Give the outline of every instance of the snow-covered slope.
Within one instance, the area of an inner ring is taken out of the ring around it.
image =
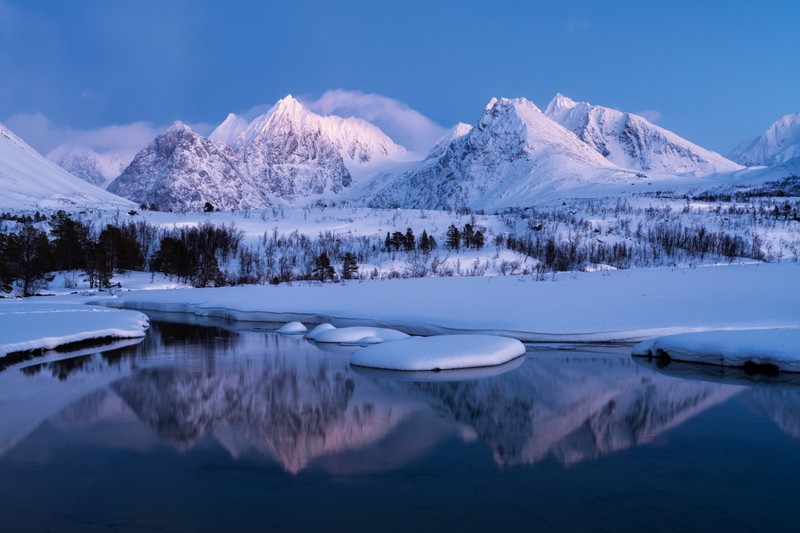
[[[40,154],[0,123],[0,208],[37,208],[81,209],[98,207],[128,209],[135,206],[130,202],[103,190],[72,175]]]
[[[128,167],[107,189],[141,204],[155,204],[159,210],[190,211],[201,211],[209,201],[213,207],[226,210],[231,209],[264,208],[273,204],[264,188],[254,187],[239,171],[234,153],[226,146],[214,143],[193,131],[190,126],[177,122],[139,153]]]
[[[437,141],[426,157],[426,161],[428,160],[437,159],[444,155],[450,145],[466,135],[472,130],[472,126],[468,124],[459,122],[454,126]]]
[[[733,150],[729,156],[733,160],[748,166],[770,166],[784,163],[791,159],[800,157],[800,113],[786,114],[770,126],[763,135],[745,141]]]
[[[232,113],[229,113],[225,120],[217,126],[217,128],[209,135],[209,139],[213,142],[229,145],[233,143],[237,136],[243,132],[248,127],[248,122],[244,119]]]
[[[618,168],[567,130],[546,116],[531,102],[523,98],[515,99],[492,99],[474,129],[456,128],[445,147],[437,146],[426,161],[417,169],[391,180],[379,190],[370,193],[369,203],[374,206],[398,206],[418,208],[492,208],[526,204],[544,192],[567,189],[582,185],[609,183],[619,179],[637,179],[635,173]]]
[[[691,143],[672,132],[651,123],[641,116],[583,102],[576,102],[558,93],[546,107],[545,114],[575,134],[583,141],[616,165],[633,170],[678,173],[694,172],[703,174],[739,170],[740,166],[718,154]]]
[[[134,158],[135,153],[127,151],[112,151],[100,153],[86,146],[73,146],[64,144],[49,152],[46,157],[73,175],[104,189],[112,181],[121,174]]]

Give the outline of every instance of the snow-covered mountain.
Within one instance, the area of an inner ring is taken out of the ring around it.
[[[694,172],[703,174],[739,170],[740,166],[718,154],[696,145],[670,131],[653,124],[641,116],[583,102],[576,102],[558,93],[545,109],[545,114],[575,134],[583,141],[616,165],[627,169],[673,173],[687,173]]]
[[[418,208],[490,208],[524,204],[533,200],[540,194],[585,185],[608,183],[622,179],[637,179],[636,173],[620,169],[563,127],[543,114],[533,103],[524,98],[512,99],[491,99],[475,128],[459,127],[435,147],[428,159],[416,169],[390,180],[379,188],[369,193],[368,203],[374,206],[398,206]]]
[[[288,95],[282,99],[265,114],[254,119],[248,126],[232,143],[235,149],[242,150],[253,144],[280,141],[287,136],[301,138],[318,137],[331,144],[344,160],[351,171],[353,164],[364,164],[384,160],[400,160],[407,157],[407,150],[396,143],[373,124],[357,118],[344,118],[332,115],[328,116],[319,115],[308,110],[294,97]],[[298,148],[304,148],[304,143],[300,142]],[[223,128],[224,122],[218,129]]]
[[[384,163],[408,158],[406,149],[396,144],[376,127],[360,119],[316,115],[291,96],[287,96],[261,116],[249,123],[232,113],[206,139],[179,122],[139,153],[128,168],[109,186],[109,190],[125,196],[139,203],[154,204],[159,208],[186,211],[202,209],[206,201],[221,209],[243,209],[268,207],[278,202],[296,204],[340,195],[353,183],[354,175],[362,176]]]
[[[128,209],[135,207],[133,203],[101,189],[74,176],[40,154],[0,123],[0,208],[36,209],[45,208],[74,209],[95,208]]]
[[[241,163],[242,172],[257,184],[266,188],[274,195],[290,203],[300,202],[303,198],[339,195],[353,183],[354,176],[360,176],[381,163],[402,160],[407,157],[406,149],[396,144],[377,127],[360,119],[318,115],[306,109],[299,101],[289,95],[280,101],[265,114],[253,120],[248,126],[232,143]]]
[[[112,151],[100,153],[86,146],[73,146],[64,144],[49,152],[46,157],[73,175],[104,189],[112,181],[121,174],[134,158],[136,152],[124,151]]]
[[[772,124],[762,135],[745,141],[735,148],[729,156],[733,160],[748,166],[771,166],[780,164],[794,158],[800,157],[800,113],[785,115]]]
[[[234,141],[233,148],[237,153],[241,169],[253,182],[273,195],[292,203],[304,197],[322,195],[326,193],[338,193],[351,184],[352,179],[337,146],[322,133],[320,123],[291,96],[287,96],[276,104],[268,113],[257,118]]]
[[[266,207],[273,204],[265,189],[254,186],[240,173],[235,155],[227,146],[216,144],[195,132],[187,125],[178,121],[139,153],[121,175],[109,185],[108,190],[142,204],[154,204],[159,210],[188,211],[202,211],[207,201],[218,209],[245,209]]]
[[[233,113],[229,113],[225,120],[217,126],[213,132],[209,135],[209,139],[213,142],[231,145],[239,134],[241,134],[248,127],[248,122],[244,119],[238,116]]]

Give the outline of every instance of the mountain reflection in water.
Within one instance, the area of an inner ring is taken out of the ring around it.
[[[347,354],[323,352],[301,338],[219,328],[154,322],[147,339],[141,344],[78,358],[11,368],[0,375],[0,390],[31,390],[20,399],[47,392],[53,401],[27,403],[24,424],[9,413],[18,408],[11,394],[0,394],[1,457],[18,447],[36,426],[45,424],[97,446],[143,451],[167,444],[184,453],[200,445],[222,446],[233,458],[253,457],[277,462],[285,472],[296,474],[313,466],[335,474],[393,469],[420,457],[447,439],[459,439],[467,445],[481,444],[499,466],[536,464],[550,457],[568,466],[651,441],[704,411],[737,395],[745,404],[765,414],[790,436],[800,438],[800,389],[789,385],[772,387],[673,377],[637,363],[625,355],[582,352],[531,352],[522,365],[503,374],[465,381],[424,382],[398,381],[354,372]]]

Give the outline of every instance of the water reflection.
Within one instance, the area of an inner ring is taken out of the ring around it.
[[[147,340],[140,344],[69,360],[32,365],[0,375],[0,396],[0,456],[12,450],[36,427],[46,423],[69,437],[100,446],[145,450],[161,442],[185,454],[200,445],[222,447],[232,458],[255,457],[277,463],[284,471],[294,474],[313,467],[337,474],[398,468],[432,451],[438,444],[455,439],[467,446],[484,446],[497,465],[532,465],[550,458],[568,466],[652,441],[708,409],[737,396],[795,438],[800,438],[800,389],[785,383],[780,387],[748,387],[744,380],[685,379],[687,370],[650,368],[619,354],[595,354],[583,352],[534,352],[500,371],[481,376],[461,376],[455,381],[401,381],[350,367],[347,354],[324,352],[299,337],[154,322]]]

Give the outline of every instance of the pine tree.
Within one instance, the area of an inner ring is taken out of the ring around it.
[[[326,279],[334,279],[335,272],[333,267],[331,265],[330,260],[326,252],[322,251],[320,255],[315,258],[314,263],[314,268],[312,274],[314,278],[324,283]]]
[[[407,228],[404,238],[403,242],[405,251],[408,252],[412,251],[416,248],[415,241],[415,237],[413,232],[411,228]]]
[[[25,224],[17,235],[8,235],[7,250],[11,260],[11,269],[22,290],[23,296],[32,296],[38,289],[46,287],[53,277],[47,273],[51,270],[52,260],[50,245],[46,233],[31,224]]]
[[[89,227],[79,221],[72,220],[64,211],[58,211],[51,219],[49,223],[51,228],[54,268],[61,270],[71,270],[79,268],[85,264],[89,237]]]
[[[358,274],[358,266],[355,255],[350,252],[346,252],[343,258],[342,273],[342,279],[349,280],[357,276]]]
[[[419,245],[419,249],[425,253],[428,253],[430,250],[429,245],[430,247],[430,241],[427,233],[424,229],[420,239]]]
[[[459,250],[461,241],[461,235],[457,227],[453,224],[451,224],[448,229],[446,233],[446,244],[449,249]]]
[[[464,227],[462,233],[462,240],[465,248],[469,248],[473,247],[474,243],[474,229],[471,223],[467,223]]]
[[[484,247],[485,243],[485,239],[483,231],[479,230],[475,233],[475,235],[473,241],[474,245],[477,250],[481,250]]]

